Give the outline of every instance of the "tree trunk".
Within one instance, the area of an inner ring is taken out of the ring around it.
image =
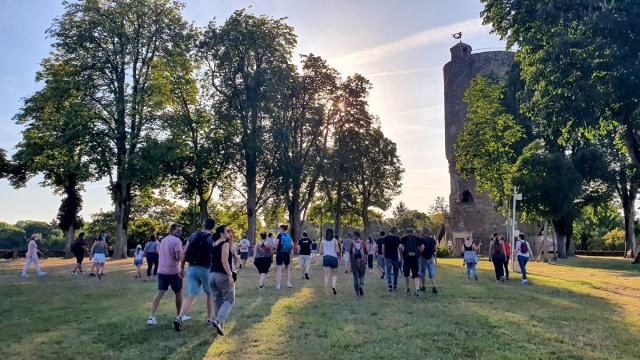
[[[72,257],[71,250],[70,251],[71,246],[75,239],[75,230],[73,224],[71,224],[65,231],[66,242],[65,247],[65,258],[68,259]]]
[[[127,233],[129,218],[131,207],[131,193],[130,184],[122,181],[115,184],[115,195],[114,193],[116,225],[116,236],[114,250],[113,259],[120,259],[127,258]]]
[[[204,200],[202,196],[199,196],[199,200],[198,204],[199,208],[199,215],[200,223],[204,223],[204,222],[208,217],[209,219],[208,208],[208,201]]]
[[[628,196],[623,197],[624,223],[625,221],[625,237],[626,249],[631,250],[631,258],[634,258],[636,254],[636,243],[634,230],[635,208],[635,202],[636,196],[632,194]]]
[[[363,204],[363,208],[361,210],[361,217],[363,221],[364,229],[363,239],[367,240],[371,236],[370,231],[371,233],[371,222],[369,218],[368,210],[369,206],[368,207],[368,202],[364,202]]]
[[[247,182],[247,209],[248,225],[247,238],[252,244],[255,243],[256,237],[256,203],[257,195],[256,172],[256,165],[254,161],[251,165],[250,161],[247,165],[246,184]]]
[[[335,229],[335,235],[339,237],[341,237],[340,230],[341,232],[341,210],[343,198],[342,189],[342,184],[339,184],[337,188],[335,207],[335,215],[334,213],[335,219],[334,223]]]

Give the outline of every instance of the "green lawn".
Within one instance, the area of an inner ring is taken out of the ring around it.
[[[158,326],[149,329],[145,323],[156,284],[133,280],[132,260],[107,263],[107,277],[100,279],[70,276],[72,261],[47,259],[41,263],[50,276],[38,279],[34,275],[24,281],[18,275],[23,261],[0,262],[0,359],[152,359],[159,358],[182,359],[220,358],[237,359],[594,359],[640,359],[640,268],[618,259],[576,258],[556,264],[530,264],[531,284],[524,287],[516,280],[496,285],[489,261],[480,263],[480,282],[466,282],[460,259],[441,259],[438,268],[440,291],[439,296],[407,297],[404,293],[388,294],[382,281],[374,273],[366,278],[365,299],[356,299],[351,288],[351,275],[340,274],[337,296],[323,294],[320,264],[314,265],[311,281],[295,280],[293,289],[277,292],[271,287],[263,292],[257,290],[257,273],[252,270],[242,272],[239,279],[236,304],[226,328],[227,336],[218,338],[211,329],[204,327],[204,302],[199,298],[183,332],[175,333],[171,324],[174,314],[173,297],[166,297],[158,313]]]

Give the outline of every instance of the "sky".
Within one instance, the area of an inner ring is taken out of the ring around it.
[[[231,0],[188,0],[184,12],[185,19],[200,27],[215,19],[219,25],[236,9],[247,8],[249,12],[280,18],[286,17],[298,36],[297,54],[313,53],[323,57],[344,76],[358,72],[369,78],[373,85],[369,100],[371,112],[379,117],[384,134],[397,143],[400,158],[406,170],[403,181],[402,193],[394,202],[404,201],[409,208],[425,211],[437,196],[449,197],[449,177],[444,144],[444,104],[442,68],[450,59],[449,48],[456,43],[451,34],[462,31],[464,41],[478,51],[503,49],[505,45],[482,24],[479,15],[483,7],[479,0],[261,0],[253,1]],[[54,19],[63,13],[62,0],[0,0],[0,91],[0,146],[11,155],[21,138],[21,127],[15,124],[13,117],[19,110],[23,99],[34,93],[41,86],[34,80],[41,61],[49,54],[51,41],[44,33]],[[36,177],[22,189],[13,189],[6,180],[0,180],[0,198],[5,206],[0,207],[0,220],[12,223],[24,219],[49,221],[56,216],[61,197],[40,186],[41,178]],[[106,189],[107,180],[85,184],[83,216],[87,219],[97,211],[111,209],[112,205]]]

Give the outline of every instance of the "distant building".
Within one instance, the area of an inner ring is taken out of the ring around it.
[[[473,53],[470,45],[461,42],[450,48],[451,60],[444,67],[445,123],[445,139],[446,155],[449,165],[450,182],[449,215],[445,221],[446,239],[453,248],[455,254],[459,254],[463,239],[469,237],[483,242],[483,249],[488,249],[488,240],[493,232],[506,234],[506,219],[497,212],[495,204],[485,193],[477,193],[475,179],[464,180],[457,171],[454,147],[458,134],[466,120],[466,105],[463,100],[464,94],[472,79],[477,75],[490,75],[495,78],[505,78],[514,61],[514,53],[505,51],[493,51]]]

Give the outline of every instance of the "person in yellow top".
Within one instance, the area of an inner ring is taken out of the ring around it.
[[[26,263],[22,271],[21,276],[24,277],[28,277],[27,272],[31,264],[34,264],[35,270],[38,276],[43,276],[47,274],[46,272],[41,272],[38,261],[38,254],[43,255],[41,251],[37,249],[37,244],[36,242],[39,238],[39,234],[32,234],[28,242],[26,257]]]

